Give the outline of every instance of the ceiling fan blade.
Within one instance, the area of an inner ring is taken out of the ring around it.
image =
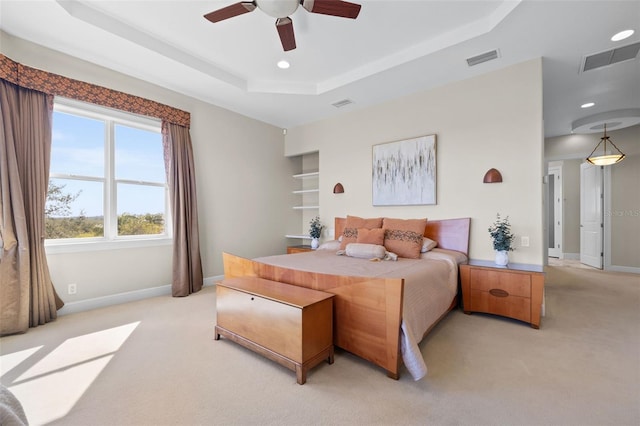
[[[292,50],[296,48],[295,35],[294,36],[293,21],[288,17],[283,18],[278,18],[276,21],[276,27],[283,47],[284,51],[288,51]]]
[[[256,7],[255,1],[250,2],[239,2],[215,11],[209,13],[203,16],[207,19],[212,22],[217,22],[231,18],[245,13],[252,12]]]
[[[351,3],[346,1],[332,0],[301,0],[302,6],[311,13],[315,13],[328,15],[353,19],[357,18],[361,8],[360,4]]]

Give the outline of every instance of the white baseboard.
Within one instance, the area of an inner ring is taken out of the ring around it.
[[[67,303],[57,312],[59,316],[71,314],[100,308],[119,304],[131,302],[153,297],[164,296],[171,295],[171,284],[157,287],[138,290],[95,298],[72,302]],[[216,282],[222,280],[225,276],[220,276],[208,277],[203,279],[203,286],[211,286],[216,284]]]
[[[623,266],[610,265],[605,268],[605,271],[622,272],[629,273],[640,274],[640,268]]]
[[[219,275],[217,276],[209,277],[204,279],[203,284],[205,286],[217,285],[216,284],[217,282],[222,280],[224,279],[224,275]]]
[[[636,267],[621,266],[613,265],[609,265],[604,267],[603,271],[622,272],[640,274],[640,268]],[[564,259],[570,260],[574,260],[579,261],[580,259],[580,253],[563,253]]]

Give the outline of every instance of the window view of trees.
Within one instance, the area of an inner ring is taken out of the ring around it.
[[[140,214],[136,214],[124,213],[118,216],[118,235],[140,235],[161,234],[164,230],[164,219],[162,213],[150,214],[152,213]]]
[[[45,231],[47,239],[73,238],[102,237],[104,234],[103,217],[87,218],[82,210],[79,216],[72,216],[71,204],[79,197],[80,191],[74,194],[65,192],[65,185],[57,185],[53,182],[49,182],[47,196],[47,200],[45,206]]]
[[[73,193],[65,192],[65,185],[60,185],[50,182],[48,188],[47,199],[45,207],[45,237],[48,239],[81,238],[104,237],[104,216],[87,217],[82,210],[79,215],[72,216],[71,204],[79,197],[80,191]],[[133,214],[123,213],[118,216],[118,235],[155,235],[164,233],[164,215],[160,213]]]

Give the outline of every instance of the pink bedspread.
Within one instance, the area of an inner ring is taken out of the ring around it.
[[[336,255],[336,251],[319,249],[311,252],[263,257],[254,260],[262,263],[299,270],[337,275],[360,276],[383,278],[404,278],[403,320],[401,327],[401,346],[402,358],[407,369],[415,380],[423,378],[428,371],[418,344],[424,334],[448,309],[457,291],[458,264],[466,261],[467,257],[463,253],[437,248],[423,254],[421,259],[412,259],[400,258],[396,261],[376,261]]]

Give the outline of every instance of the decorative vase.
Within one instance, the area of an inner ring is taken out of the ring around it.
[[[508,251],[504,250],[498,250],[500,251],[496,251],[496,253],[495,264],[501,266],[505,266],[507,265],[509,261],[508,256]]]
[[[311,243],[311,248],[315,250],[316,249],[319,247],[319,239],[317,238],[312,238]]]

